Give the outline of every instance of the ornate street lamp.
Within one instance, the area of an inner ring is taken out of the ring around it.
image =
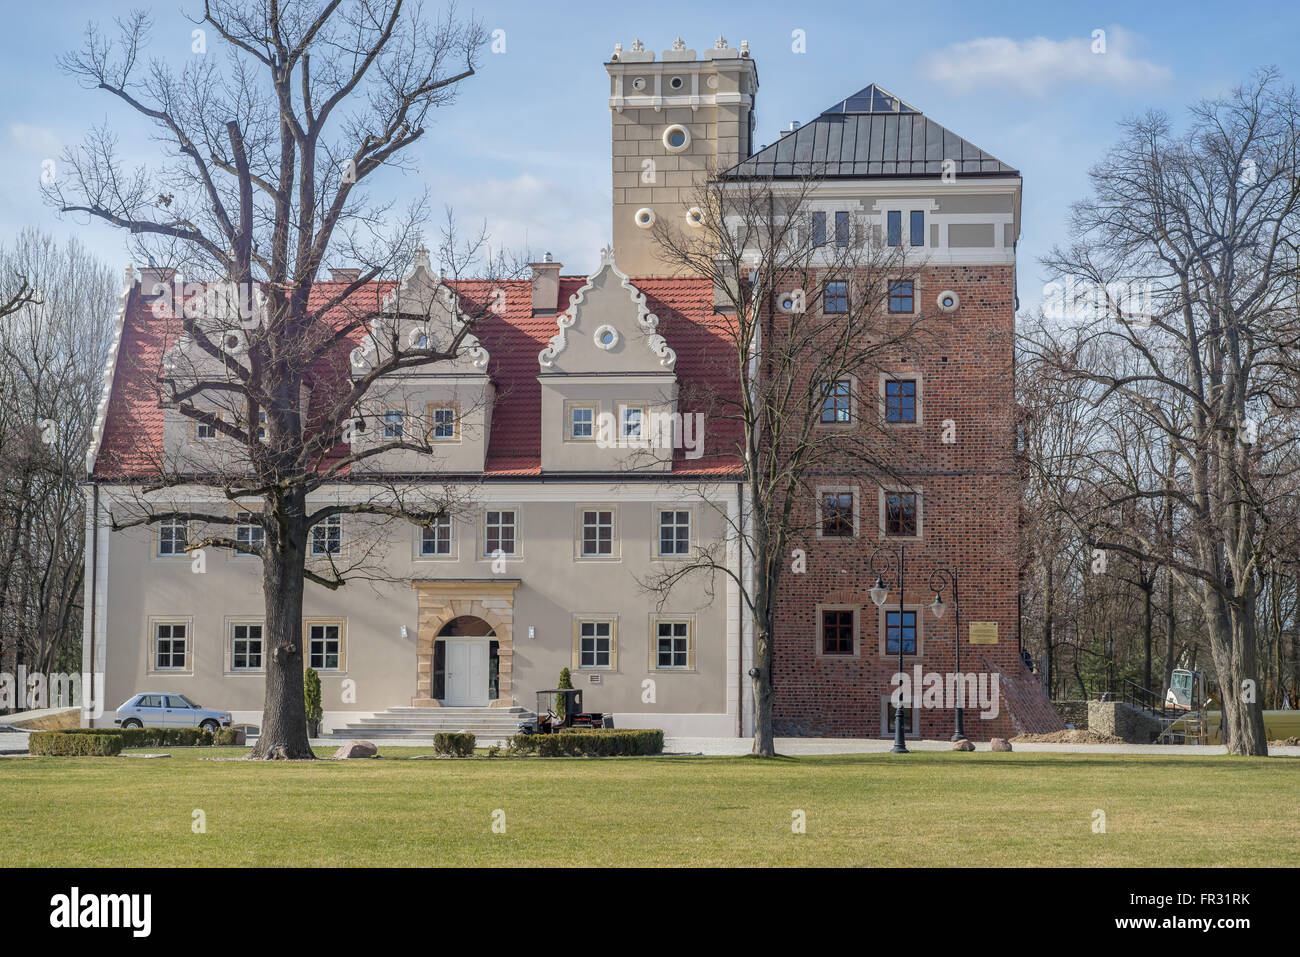
[[[953,594],[955,644],[955,664],[957,679],[955,690],[959,696],[955,706],[955,730],[950,740],[954,742],[966,739],[964,728],[961,700],[964,695],[964,685],[961,680],[960,657],[960,617],[959,610],[958,577],[955,569],[939,567],[930,576],[929,585],[936,595],[929,608],[936,619],[941,619],[946,612],[947,606],[943,600],[943,590],[951,583]]]
[[[901,676],[904,672],[903,649],[905,547],[900,544],[897,550],[883,546],[874,551],[870,560],[870,568],[876,575],[876,585],[868,591],[872,601],[878,608],[883,607],[888,596],[884,574],[896,571],[896,579],[899,589],[898,672]],[[905,725],[906,709],[901,702],[895,711],[895,741],[890,753],[903,754],[910,753],[905,744]],[[886,611],[886,637],[888,634],[888,615]]]

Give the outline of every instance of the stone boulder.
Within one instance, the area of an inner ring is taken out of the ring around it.
[[[374,743],[367,741],[354,740],[347,742],[337,749],[333,756],[335,760],[369,758],[377,757],[377,747]]]
[[[952,743],[952,751],[976,751],[975,747],[973,743],[967,739],[962,739]]]
[[[1006,739],[998,737],[992,737],[990,743],[990,750],[996,752],[1008,752],[1012,751],[1012,744]]]

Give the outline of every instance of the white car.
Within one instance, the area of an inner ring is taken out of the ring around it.
[[[117,709],[114,723],[123,728],[159,727],[165,728],[198,727],[213,732],[222,727],[229,727],[233,716],[228,712],[205,709],[183,695],[176,693],[141,693],[134,696]]]

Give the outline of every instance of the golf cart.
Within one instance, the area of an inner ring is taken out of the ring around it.
[[[613,717],[599,712],[583,712],[582,707],[582,689],[552,689],[537,692],[536,720],[521,722],[517,731],[524,734],[546,734],[564,731],[574,731],[613,727]]]

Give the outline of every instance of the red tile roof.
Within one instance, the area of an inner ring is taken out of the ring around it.
[[[490,284],[484,281],[463,281],[453,285],[464,300],[479,301],[497,286],[505,292],[504,308],[479,320],[474,332],[491,356],[487,371],[497,388],[484,476],[498,477],[541,476],[541,400],[538,355],[557,330],[556,316],[534,316],[528,279]],[[711,281],[697,278],[652,278],[632,281],[646,296],[648,308],[660,318],[659,331],[677,355],[676,370],[680,391],[679,412],[706,412],[704,455],[690,460],[677,451],[672,473],[678,476],[724,476],[737,472],[737,434],[730,421],[708,413],[716,395],[733,392],[737,380],[727,316],[714,314]],[[113,481],[145,479],[157,475],[163,441],[163,417],[158,380],[162,355],[179,336],[179,320],[142,294],[138,283],[126,301],[93,478]],[[348,369],[348,354],[361,338],[359,332],[311,370],[316,382],[341,382]],[[375,282],[350,296],[348,306],[375,306],[392,286]],[[310,304],[318,309],[346,284],[323,281],[315,283]],[[564,306],[586,280],[582,277],[560,277],[559,302]],[[308,418],[337,392],[316,388]]]

